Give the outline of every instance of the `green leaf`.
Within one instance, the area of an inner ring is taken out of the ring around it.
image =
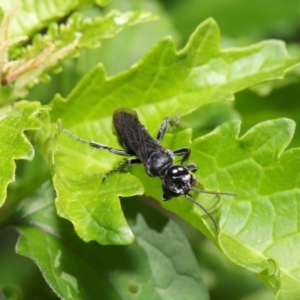
[[[183,117],[180,120],[179,128],[191,128],[193,131],[193,138],[209,133],[219,125],[227,121],[234,119],[239,119],[240,115],[239,111],[235,109],[235,103],[231,102],[219,102],[203,106],[198,109],[194,111],[190,114]]]
[[[101,40],[111,38],[125,28],[139,23],[148,21],[157,18],[153,14],[143,11],[138,11],[123,13],[116,11],[112,11],[104,17],[99,17],[93,20],[89,19],[83,19],[80,14],[74,14],[68,19],[66,23],[59,26],[55,23],[50,24],[48,28],[47,34],[38,34],[34,36],[31,44],[24,49],[20,47],[19,51],[15,51],[15,58],[19,64],[10,68],[3,80],[7,84],[12,82],[15,84],[11,88],[11,99],[22,97],[27,93],[27,89],[38,82],[43,79],[48,79],[46,73],[55,68],[58,72],[58,66],[61,60],[74,56],[77,50],[84,47],[94,47],[99,46]],[[8,91],[2,91],[6,96]],[[7,97],[1,96],[7,101]]]
[[[150,228],[140,214],[133,228],[137,238],[136,242],[128,247],[112,246],[101,246],[95,243],[85,243],[76,236],[70,223],[57,217],[53,203],[53,193],[50,185],[46,184],[31,197],[22,202],[15,214],[11,222],[18,222],[18,229],[21,235],[17,245],[17,252],[30,258],[39,266],[47,282],[60,297],[66,299],[98,299],[100,294],[104,299],[176,299],[184,297],[186,299],[208,299],[208,295],[204,285],[194,256],[185,237],[178,227],[174,222],[168,221],[165,217],[149,208],[152,217],[160,222],[165,224],[160,232]],[[130,199],[137,203],[141,200]]]
[[[145,11],[137,11],[122,13],[115,10],[110,12],[104,17],[98,17],[93,19],[89,18],[83,18],[81,14],[77,13],[72,14],[68,19],[66,23],[59,26],[55,23],[50,23],[47,34],[40,35],[42,34],[35,35],[32,44],[23,53],[22,58],[28,60],[34,57],[44,49],[46,42],[50,42],[54,44],[57,51],[70,44],[78,37],[78,43],[76,46],[80,48],[85,47],[95,47],[100,45],[100,41],[104,39],[108,39],[113,37],[126,27],[136,25],[142,22],[145,22],[156,19],[155,15]]]
[[[114,180],[114,176],[112,176],[112,184],[101,184],[101,178],[94,173],[88,174],[84,178],[80,175],[76,176],[70,174],[66,176],[61,177],[57,174],[54,178],[54,182],[58,197],[56,201],[57,211],[60,216],[68,219],[72,222],[78,235],[85,241],[95,240],[102,244],[129,244],[133,242],[134,238],[132,233],[123,215],[118,196],[127,197],[133,195],[139,195],[143,194],[143,188],[138,179],[132,176],[121,176]],[[56,164],[64,164],[64,157],[56,156]],[[77,162],[82,160],[79,155]],[[68,199],[68,202],[60,200]]]
[[[262,81],[277,77],[283,76],[285,71],[298,61],[288,56],[282,43],[273,41],[261,43],[245,48],[222,51],[218,50],[219,34],[217,26],[213,20],[208,20],[201,25],[193,35],[185,49],[176,54],[174,50],[174,45],[171,39],[163,40],[145,56],[141,62],[129,70],[107,80],[104,71],[101,66],[95,68],[81,81],[66,100],[58,96],[53,100],[52,106],[51,117],[54,122],[60,119],[65,127],[75,134],[87,140],[94,140],[112,147],[118,147],[116,139],[111,132],[111,117],[114,109],[121,106],[130,107],[138,110],[141,121],[152,134],[156,133],[164,117],[171,116],[176,112],[183,114],[209,103],[224,101],[233,98],[232,93]],[[98,192],[105,186],[100,184],[101,176],[116,166],[120,158],[104,151],[96,151],[61,134],[57,153],[54,162],[56,176],[55,185],[58,192],[57,204],[60,215],[71,219],[78,233],[86,232],[86,227],[95,219],[87,214],[85,219],[78,221],[78,213],[69,205],[69,193],[73,191],[72,202],[75,206],[83,206],[88,213],[94,211],[94,203],[101,203],[101,197]],[[147,179],[149,186],[156,187],[151,189],[151,195],[158,199],[162,198],[159,179]],[[97,184],[88,186],[88,194],[82,199],[76,195],[81,193],[78,188],[80,179],[87,183],[96,180]],[[119,179],[111,178],[107,182],[114,199],[120,192],[114,181]],[[105,244],[109,242],[105,236],[97,235],[97,241]],[[199,213],[195,213],[193,217],[195,224],[199,218]],[[181,147],[190,145],[189,139],[183,139],[188,144],[182,143]],[[141,193],[141,187],[135,193],[132,188],[132,195]],[[122,214],[114,215],[116,219],[122,219]],[[59,184],[62,179],[70,184]],[[128,174],[123,180],[132,180]],[[121,240],[119,233],[116,238],[111,240]],[[85,241],[91,238],[80,235]],[[186,213],[187,218],[191,208],[191,204]],[[111,222],[104,227],[111,228]],[[216,234],[205,232],[212,236]],[[132,239],[124,238],[127,242]],[[115,199],[110,201],[115,204]]]
[[[9,35],[13,37],[21,35],[26,35],[30,36],[34,33],[48,26],[50,22],[61,19],[80,7],[85,5],[92,4],[96,1],[92,0],[72,0],[60,1],[50,0],[46,2],[44,1],[37,1],[33,3],[31,0],[14,0],[16,1],[3,0],[1,2],[1,6],[6,12],[19,7],[17,14],[11,25]]]
[[[31,160],[34,155],[34,149],[24,135],[24,130],[36,130],[41,126],[40,122],[37,117],[37,116],[41,109],[41,105],[37,102],[31,102],[21,101],[10,107],[3,107],[0,112],[1,116],[0,125],[0,142],[1,140],[0,153],[1,158],[0,167],[0,202],[1,206],[5,202],[7,185],[15,179],[15,164],[14,160],[21,159]]]
[[[93,107],[93,112],[99,119],[103,116],[109,116],[117,105],[136,107],[144,105],[156,104],[160,111],[168,111],[169,116],[180,110],[183,115],[201,106],[210,103],[233,99],[233,93],[264,81],[282,77],[287,70],[299,63],[299,59],[288,56],[284,44],[278,41],[268,41],[243,48],[220,51],[219,46],[220,39],[217,25],[213,20],[209,19],[200,26],[192,36],[187,46],[176,55],[173,42],[170,38],[162,40],[136,65],[128,71],[106,80],[103,68],[100,66],[89,73],[81,82],[67,100],[60,112],[66,118],[69,126],[74,122],[74,111],[82,118],[86,118],[91,106],[101,99],[99,105],[103,105],[106,109],[96,113]],[[77,99],[82,92],[88,98],[84,109],[78,109],[75,104],[82,105]],[[164,113],[158,113],[155,121],[160,122]],[[61,106],[60,101],[55,101],[53,105],[55,115],[56,105]],[[97,88],[93,88],[96,82]]]
[[[96,3],[101,6],[105,6],[106,5],[111,2],[109,1],[111,0],[95,0],[95,4]]]
[[[247,270],[229,261],[225,255],[208,240],[206,239],[199,241],[199,235],[194,234],[190,242],[196,255],[197,259],[204,274],[210,274],[206,278],[209,288],[210,294],[212,299],[236,299],[246,300],[247,296],[253,300],[274,300],[274,293],[266,287],[263,283],[259,281],[257,277]]]
[[[295,100],[295,96],[300,92],[300,88],[299,84],[293,84],[295,85],[286,86],[276,90],[266,97],[261,97],[250,91],[242,91],[236,95],[236,109],[241,113],[243,122],[242,125],[242,132],[244,132],[252,127],[257,123],[271,119],[286,117],[292,119],[298,124],[300,123],[299,102]],[[289,147],[300,146],[300,133],[297,129]]]
[[[0,299],[3,300],[17,300],[22,299],[22,294],[17,287],[13,286],[1,286],[0,293]]]
[[[300,246],[297,211],[299,206],[299,198],[298,194],[299,184],[298,176],[299,164],[299,149],[293,149],[283,152],[290,142],[293,135],[295,126],[293,121],[286,119],[276,119],[278,120],[264,122],[254,127],[243,136],[237,139],[239,128],[238,122],[230,122],[223,125],[210,134],[194,141],[197,161],[200,167],[199,171],[203,184],[212,189],[226,190],[231,187],[239,196],[232,198],[224,197],[221,208],[220,229],[218,240],[222,251],[234,262],[256,273],[277,295],[277,299],[298,299],[300,279],[296,271],[299,266],[298,250]]]
[[[159,288],[159,293],[162,299],[175,299],[183,295],[187,299],[209,299],[206,289],[202,281],[193,253],[189,247],[187,239],[172,221],[169,221],[159,233],[148,226],[141,215],[137,215],[136,225],[132,228],[137,240],[137,243],[145,252],[154,275],[155,286]],[[154,220],[158,221],[158,213],[152,213],[151,218],[151,223]]]
[[[298,251],[300,244],[297,213],[299,205],[299,182],[298,175],[300,163],[299,149],[291,149],[284,152],[293,137],[295,126],[293,121],[286,119],[279,119],[261,123],[254,127],[241,137],[238,137],[240,128],[239,120],[225,123],[209,134],[191,141],[189,131],[182,131],[174,136],[168,135],[164,141],[171,150],[187,145],[192,151],[191,160],[199,165],[198,175],[202,184],[209,190],[230,191],[237,193],[236,197],[222,197],[219,215],[219,232],[216,240],[203,226],[200,220],[205,221],[203,217],[199,218],[199,208],[194,206],[185,199],[171,200],[178,203],[162,203],[163,206],[175,212],[188,222],[208,235],[218,244],[225,255],[235,263],[253,272],[272,289],[279,299],[298,299],[300,291],[299,286],[300,278],[297,274],[299,263]],[[208,209],[211,205],[207,196],[199,195],[196,199]],[[145,194],[157,197],[157,190],[145,183]],[[137,173],[142,182],[147,182],[147,177],[141,173]]]
[[[274,298],[273,294],[272,296],[268,291],[257,291],[259,292],[254,292],[248,296],[241,298],[241,300],[273,300]]]
[[[190,147],[192,151],[191,161],[198,164],[200,181],[206,189],[238,193],[237,197],[226,196],[221,199],[206,195],[192,195],[196,200],[201,202],[214,216],[221,230],[217,234],[211,222],[201,209],[182,197],[163,203],[163,206],[175,212],[213,240],[230,259],[254,272],[283,299],[294,296],[293,290],[297,290],[298,279],[292,270],[297,266],[296,247],[290,248],[292,260],[287,260],[281,240],[283,235],[293,234],[291,238],[296,246],[297,234],[295,219],[297,208],[296,194],[294,202],[287,207],[283,206],[284,201],[282,193],[286,188],[295,188],[296,182],[297,150],[282,155],[287,170],[295,169],[284,174],[282,167],[275,169],[277,160],[289,143],[293,135],[294,123],[284,119],[261,124],[249,131],[245,136],[238,138],[240,124],[236,121],[224,124],[208,135],[191,141],[191,130],[180,131],[176,136],[167,135],[162,144],[170,149]],[[138,111],[141,121],[154,137],[163,118],[179,112],[183,115],[207,104],[231,100],[233,93],[263,81],[282,77],[286,71],[298,63],[298,58],[293,58],[288,55],[283,44],[275,41],[267,41],[244,48],[220,50],[218,28],[213,20],[208,20],[198,28],[185,48],[175,54],[172,39],[165,39],[159,43],[136,65],[129,70],[107,80],[102,66],[94,69],[82,80],[67,99],[57,96],[52,103],[51,117],[53,122],[60,119],[66,128],[83,139],[95,141],[118,148],[116,139],[111,133],[111,115],[117,107],[131,107]],[[85,214],[85,220],[77,221],[78,215],[69,204],[72,198],[72,205],[83,206],[82,211],[94,212],[95,203],[111,201],[106,197],[99,197],[100,192],[110,189],[113,212],[115,212],[116,196],[120,193],[118,181],[132,181],[130,174],[114,174],[104,185],[100,183],[103,174],[115,167],[120,160],[118,156],[102,151],[97,151],[61,133],[54,161],[54,166],[56,175],[54,184],[58,192],[57,205],[60,215],[71,219],[81,237],[94,218],[94,214]],[[162,193],[160,180],[156,178],[149,178],[141,165],[133,168],[133,171],[143,183],[146,194],[160,200]],[[285,229],[280,227],[280,223],[272,222],[278,213],[279,221],[288,211],[291,215]],[[104,236],[98,236],[97,241],[103,243],[109,242]],[[93,177],[97,177],[96,184],[88,184],[84,190],[85,182],[90,183]],[[88,196],[84,198],[78,197],[81,188],[82,195],[88,190]],[[276,209],[266,205],[274,200]],[[142,192],[133,188],[131,192],[136,194]],[[264,248],[266,240],[271,248]],[[278,231],[278,240],[272,233]],[[114,213],[116,219],[123,217]],[[61,181],[68,183],[67,189]],[[130,194],[130,183],[127,188]],[[105,227],[110,228],[111,222]],[[124,223],[120,228],[124,229]]]

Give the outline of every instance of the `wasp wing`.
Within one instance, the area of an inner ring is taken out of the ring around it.
[[[137,113],[134,111],[126,108],[118,108],[114,113],[113,118],[113,122],[115,133],[123,147],[130,151],[139,158],[144,163],[146,163],[150,155],[154,152],[162,150],[162,148],[157,141],[153,139],[144,126],[139,122]]]

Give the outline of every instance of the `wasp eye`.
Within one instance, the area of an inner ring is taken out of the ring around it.
[[[190,173],[188,171],[185,167],[179,166],[173,166],[168,169],[168,175],[174,177],[181,177]]]

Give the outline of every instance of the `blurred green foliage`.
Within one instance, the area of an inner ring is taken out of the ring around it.
[[[38,100],[47,105],[57,92],[66,98],[84,74],[100,62],[105,66],[109,77],[135,64],[156,42],[167,35],[171,35],[176,42],[179,49],[184,45],[197,25],[212,16],[218,23],[222,33],[222,47],[232,47],[251,44],[260,40],[278,38],[287,42],[288,47],[294,47],[295,52],[299,51],[300,31],[300,0],[292,0],[288,2],[277,0],[271,2],[266,0],[228,1],[178,0],[144,1],[116,0],[104,8],[83,6],[94,1],[80,2],[77,7],[84,16],[102,16],[114,8],[123,11],[142,9],[151,11],[161,18],[157,21],[128,28],[112,39],[104,42],[101,48],[91,49],[81,49],[77,58],[67,60],[62,63],[63,72],[52,75],[49,83],[41,83],[33,88],[26,99]],[[273,81],[250,90],[244,90],[235,94],[235,104],[227,103],[209,104],[182,118],[181,127],[193,129],[193,137],[198,137],[209,132],[225,121],[233,119],[242,119],[242,134],[259,122],[282,117],[291,118],[299,125],[300,117],[300,106],[299,102],[300,84],[298,73],[294,68],[281,82]],[[210,300],[268,300],[274,298],[273,294],[252,274],[228,261],[219,250],[208,241],[197,231],[181,220],[177,220],[187,235],[203,272],[204,281],[210,287]],[[6,286],[0,295],[0,299],[40,299],[39,295],[43,294],[43,299],[56,299],[57,297],[47,285],[34,264],[29,259],[13,255],[14,234],[0,232],[0,287]],[[37,188],[38,178],[31,178],[32,164],[40,165],[43,181],[50,177],[50,171],[38,154],[33,162],[17,162],[17,179],[9,195],[12,199],[23,198]],[[298,128],[289,147],[300,147],[300,133]],[[34,30],[42,30],[43,25]],[[12,269],[19,272],[11,272]]]

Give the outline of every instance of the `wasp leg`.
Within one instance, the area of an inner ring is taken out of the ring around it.
[[[175,156],[183,156],[181,160],[181,164],[182,164],[186,161],[187,161],[190,155],[191,151],[189,148],[185,147],[186,148],[182,148],[172,151]]]
[[[111,152],[112,153],[123,156],[133,156],[132,151],[130,151],[126,149],[116,149],[100,143],[93,141],[88,141],[81,138],[75,135],[65,128],[64,127],[62,124],[58,123],[58,124],[62,130],[63,131],[71,137],[78,141],[89,145],[94,148],[99,149],[107,150]]]
[[[88,142],[88,144],[94,148],[99,149],[107,150],[111,152],[112,153],[123,156],[133,156],[132,151],[130,151],[126,149],[116,149],[100,143],[93,141]]]
[[[102,183],[104,183],[106,181],[107,177],[113,173],[124,169],[128,167],[129,166],[139,164],[141,163],[141,160],[138,158],[134,158],[123,161],[118,166],[110,171],[104,175],[103,180],[102,178]]]
[[[169,123],[171,126],[175,126],[179,124],[180,120],[178,116],[176,116],[176,120],[173,119],[169,117],[166,117],[163,121],[160,128],[156,138],[156,139],[159,143],[163,138],[166,132]]]
[[[184,166],[189,170],[194,173],[195,172],[199,169],[198,168],[197,164],[192,163]]]

